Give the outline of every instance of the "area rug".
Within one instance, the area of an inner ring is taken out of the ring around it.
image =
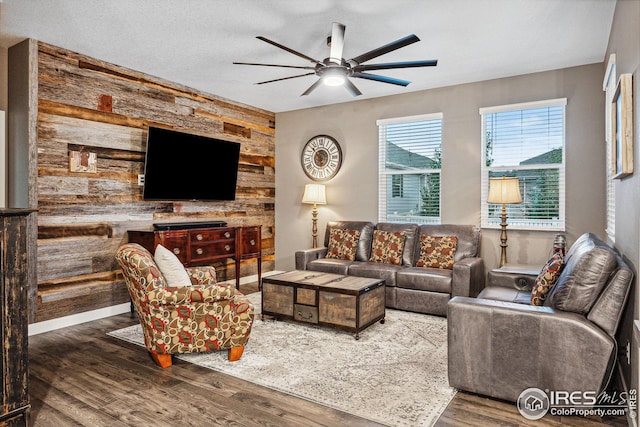
[[[228,362],[226,351],[209,353],[178,355],[179,359],[273,389],[315,402],[386,425],[412,427],[433,425],[455,394],[456,390],[448,386],[447,371],[447,346],[446,319],[420,314],[387,309],[385,323],[376,323],[362,332],[356,341],[353,334],[305,324],[256,318],[249,341],[239,362]],[[111,332],[109,335],[143,346],[142,330],[138,324],[130,327]],[[248,295],[260,312],[260,293]]]

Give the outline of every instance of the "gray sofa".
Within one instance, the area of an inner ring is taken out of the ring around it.
[[[386,286],[386,307],[429,314],[446,315],[448,300],[454,296],[466,296],[475,297],[484,288],[484,263],[479,256],[481,236],[480,229],[472,225],[428,225],[362,222],[356,221],[337,221],[327,223],[323,248],[311,249],[295,252],[296,269],[372,278],[384,279]],[[419,234],[435,236],[456,236],[458,240],[453,269],[415,267],[419,254]],[[405,241],[401,265],[370,262],[373,231],[377,230],[392,232],[405,232]],[[338,228],[361,231],[355,260],[325,259],[331,228]]]
[[[506,275],[502,278],[494,276],[493,281],[476,298],[456,297],[448,302],[448,368],[449,382],[452,387],[515,402],[523,390],[533,387],[543,390],[582,391],[601,392],[606,386],[614,369],[617,351],[615,336],[628,296],[633,274],[630,268],[614,250],[595,235],[587,233],[581,236],[567,252],[564,267],[542,306],[529,305],[532,279],[525,274]]]

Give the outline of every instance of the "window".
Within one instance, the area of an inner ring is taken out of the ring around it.
[[[615,241],[615,187],[613,177],[614,174],[612,154],[612,130],[611,126],[612,108],[612,102],[617,83],[616,68],[616,54],[611,54],[609,59],[605,76],[603,83],[603,89],[606,93],[605,98],[606,130],[605,128],[606,158],[606,232],[608,237],[611,241]]]
[[[392,180],[392,197],[397,198],[395,197],[402,198],[403,196],[403,189],[404,179],[403,181],[404,176],[402,175],[393,175],[391,176]]]
[[[440,223],[440,177],[442,158],[442,113],[390,119],[378,120],[379,132],[379,222]]]
[[[483,227],[499,228],[501,206],[486,203],[489,186],[489,178],[505,176],[518,178],[523,204],[507,205],[508,224],[510,228],[542,230],[565,230],[565,171],[564,132],[566,98],[553,100],[479,109],[482,119],[482,141],[483,151],[482,162],[481,221]]]

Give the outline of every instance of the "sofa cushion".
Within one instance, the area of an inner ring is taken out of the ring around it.
[[[182,262],[178,259],[176,255],[161,245],[158,245],[155,250],[154,259],[158,268],[166,280],[167,286],[172,287],[182,287],[189,286],[192,284],[188,274]]]
[[[372,243],[371,254],[369,261],[379,263],[398,265],[402,265],[402,257],[405,244],[405,232],[390,232],[378,230],[374,230]]]
[[[399,288],[410,289],[425,291],[438,292],[450,294],[452,289],[452,270],[434,268],[414,267],[410,267],[399,271],[396,276],[396,283]]]
[[[477,226],[471,225],[437,224],[424,224],[419,227],[419,235],[442,236],[456,236],[458,239],[455,256],[455,263],[464,258],[475,257],[480,256],[480,249],[481,231]]]
[[[457,244],[457,236],[438,236],[420,235],[420,250],[418,259],[416,263],[416,267],[423,267],[445,269],[452,269],[454,264],[454,260]]]
[[[384,263],[362,262],[353,262],[348,269],[348,275],[360,277],[374,278],[384,280],[387,287],[396,287],[396,275],[406,267]]]
[[[371,222],[359,221],[331,221],[327,223],[325,234],[324,246],[328,247],[331,229],[335,228],[351,230],[360,230],[360,236],[356,253],[356,261],[368,261],[370,255],[372,234],[375,225]]]
[[[333,228],[330,232],[329,242],[327,248],[326,259],[341,259],[351,261],[355,261],[357,247],[359,240],[361,234],[359,230],[353,230]]]
[[[418,225],[409,223],[379,223],[375,226],[375,230],[390,232],[403,232],[405,235],[405,241],[404,248],[402,252],[402,264],[406,266],[413,266],[415,254],[417,237],[418,235]]]
[[[335,274],[348,275],[349,266],[353,264],[355,261],[340,260],[336,259],[331,259],[322,258],[308,262],[306,269],[310,271],[315,271],[328,273]]]
[[[617,256],[613,249],[596,236],[590,233],[585,233],[573,244],[567,253],[565,260],[565,265],[556,284],[550,292],[544,304],[557,309],[584,314],[588,313],[613,272],[617,265]]]
[[[531,297],[530,304],[538,306],[542,306],[549,292],[556,283],[564,264],[562,255],[559,253],[555,253],[547,262],[536,279],[531,292]]]
[[[485,299],[497,301],[512,302],[521,304],[530,305],[531,295],[528,291],[498,286],[491,286],[483,289],[477,297],[479,299]]]

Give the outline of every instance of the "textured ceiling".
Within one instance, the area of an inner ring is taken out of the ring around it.
[[[270,0],[0,0],[0,46],[7,47],[29,37],[237,101],[275,112],[279,112],[336,103],[599,62],[603,62],[615,7],[615,0]],[[350,58],[413,33],[422,41],[370,61],[370,63],[430,59],[438,59],[438,67],[380,71],[379,74],[411,81],[407,88],[359,79],[352,80],[364,94],[355,99],[343,88],[320,87],[308,96],[300,96],[317,78],[310,76],[261,85],[253,83],[302,73],[298,70],[232,65],[233,61],[274,63],[306,66],[309,62],[255,38],[259,34],[319,60],[330,56],[326,41],[334,21],[346,24],[344,57]]]

